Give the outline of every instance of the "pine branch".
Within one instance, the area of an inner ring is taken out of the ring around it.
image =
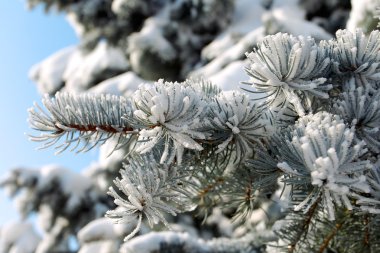
[[[370,232],[369,221],[369,216],[368,214],[364,214],[364,237],[363,241],[367,248],[369,246],[370,242],[370,234],[371,230]]]
[[[180,83],[165,82],[161,80],[152,85],[141,85],[134,94],[130,101],[122,97],[107,95],[74,95],[57,93],[54,98],[45,97],[43,103],[48,112],[46,112],[37,105],[29,110],[29,120],[32,128],[43,133],[39,136],[32,136],[31,140],[44,142],[43,148],[55,145],[62,139],[66,137],[57,147],[59,153],[67,149],[73,143],[72,151],[78,148],[78,152],[84,152],[112,138],[117,138],[115,150],[132,143],[136,143],[134,151],[140,154],[144,154],[152,151],[161,153],[160,163],[170,164],[175,160],[180,165],[185,149],[201,151],[205,143],[220,147],[217,152],[221,152],[228,146],[233,146],[236,162],[251,154],[256,146],[261,145],[261,139],[271,134],[271,128],[273,124],[264,109],[249,101],[247,96],[237,92],[232,95],[227,92],[221,92],[206,82],[195,83],[191,81]]]
[[[260,174],[253,165],[255,160],[249,162],[251,163],[240,164],[235,168],[230,170],[225,176],[227,182],[222,186],[223,204],[223,208],[231,208],[236,211],[233,213],[232,220],[235,224],[243,223],[247,221],[254,211],[261,207],[263,203],[267,203],[278,187],[277,180],[280,175],[279,170],[272,172],[266,171],[272,175]],[[258,152],[258,157],[263,153]]]
[[[375,153],[379,153],[380,139],[378,132],[379,132],[380,118],[380,106],[379,102],[380,98],[380,94],[378,91],[371,94],[369,90],[362,87],[355,88],[356,84],[353,78],[346,84],[348,91],[341,93],[339,100],[335,101],[332,109],[334,113],[340,115],[347,125],[355,126],[355,134],[356,142],[364,141],[370,150]]]
[[[335,236],[342,227],[343,226],[343,222],[342,222],[335,224],[335,227],[328,236],[324,239],[323,243],[319,249],[318,252],[320,253],[324,253],[328,246],[330,242]]]
[[[336,229],[336,224],[343,224],[330,241],[328,248],[333,249],[339,252],[355,253],[358,252],[378,252],[380,244],[380,239],[378,236],[380,228],[379,227],[379,219],[378,215],[368,214],[369,213],[347,212],[347,210],[342,210],[339,219],[331,226],[329,230],[325,229],[321,230],[320,234],[323,236],[319,242],[318,249],[324,244],[324,242]]]
[[[299,202],[294,208],[295,211],[302,210],[306,212],[314,202],[322,195],[325,206],[331,220],[335,220],[335,206],[345,206],[348,210],[353,210],[352,200],[357,198],[358,202],[370,200],[377,202],[372,198],[363,197],[372,190],[365,173],[371,166],[369,161],[359,159],[361,153],[365,151],[363,142],[354,143],[354,128],[348,128],[338,116],[324,112],[302,117],[296,122],[294,128],[290,128],[285,131],[274,136],[273,142],[285,145],[278,150],[279,154],[279,159],[285,160],[276,165],[285,173],[284,182],[291,186],[300,185],[306,185],[305,189],[312,189],[307,192],[308,196]],[[374,208],[371,212],[377,212]]]
[[[194,187],[193,191],[195,191],[193,199],[194,203],[196,203],[199,215],[203,215],[203,222],[205,222],[207,218],[212,207],[214,207],[218,204],[222,204],[222,186],[226,183],[226,179],[220,176],[218,177],[214,177],[209,173],[208,176],[202,180],[200,176],[193,177],[192,179],[195,183],[195,187]]]
[[[325,99],[329,97],[328,92],[333,86],[325,83],[330,69],[330,58],[328,54],[328,50],[323,46],[318,46],[312,38],[296,37],[287,34],[277,33],[279,34],[267,36],[254,52],[247,54],[247,57],[251,62],[250,66],[246,68],[247,73],[251,76],[251,80],[245,83],[253,85],[259,92],[267,93],[267,102],[274,107],[286,108],[291,104],[294,108],[297,114],[301,116],[305,114],[305,109],[302,104],[303,96],[307,99],[314,96]]]
[[[228,144],[233,143],[236,149],[237,162],[252,155],[255,146],[263,146],[260,139],[265,136],[270,136],[273,131],[271,119],[270,115],[265,113],[265,108],[252,102],[247,95],[236,91],[232,91],[230,92],[224,92],[217,95],[214,100],[214,104],[210,108],[210,125],[218,132],[222,133],[227,137],[224,137],[222,143],[219,144],[216,153],[220,152],[227,147]]]
[[[112,138],[117,138],[116,149],[133,143],[131,159],[114,182],[119,191],[111,187],[109,192],[118,208],[107,212],[107,216],[118,223],[137,222],[136,228],[125,238],[128,239],[137,234],[145,217],[151,227],[160,222],[167,226],[166,213],[173,215],[199,206],[207,210],[216,205],[234,209],[236,219],[245,220],[260,203],[263,194],[274,194],[279,179],[289,194],[285,197],[293,206],[284,220],[278,222],[275,231],[287,245],[287,252],[325,252],[329,250],[343,251],[351,241],[356,241],[351,252],[379,250],[380,176],[379,166],[372,164],[380,150],[379,126],[380,48],[378,30],[366,36],[359,29],[354,33],[345,30],[337,32],[337,39],[317,45],[312,38],[296,37],[281,33],[266,37],[254,52],[246,55],[251,63],[246,70],[251,79],[247,84],[253,85],[258,93],[265,93],[265,102],[259,106],[241,92],[223,92],[204,80],[189,80],[182,83],[158,81],[153,85],[141,85],[131,99],[107,95],[80,95],[58,94],[53,98],[46,97],[43,102],[47,112],[37,106],[29,111],[31,127],[43,133],[30,139],[44,142],[43,148],[57,144],[58,154],[74,144],[73,150],[86,151]],[[238,247],[241,242],[221,241],[212,246],[223,248]],[[178,239],[174,245],[182,249],[188,242],[181,237],[170,235]],[[166,245],[156,245],[158,250],[169,248],[173,242],[169,241]],[[139,42],[146,38],[136,35],[132,41]],[[191,241],[198,248],[203,246]],[[272,137],[274,125],[277,131]],[[143,160],[137,154],[146,156]],[[248,243],[249,249],[256,249]],[[328,102],[331,95],[335,99]],[[365,143],[371,151],[364,148]]]
[[[170,164],[176,156],[179,165],[182,161],[182,157],[184,149],[203,150],[202,145],[196,140],[203,140],[211,134],[206,133],[205,122],[201,121],[203,120],[208,111],[206,98],[200,90],[201,86],[191,86],[181,83],[164,82],[163,80],[159,80],[154,86],[146,85],[141,85],[132,98],[133,112],[129,120],[137,123],[142,129],[139,134],[140,145],[136,148],[136,152],[143,154],[149,152],[164,140],[164,150],[161,157],[160,164],[167,160]]]
[[[135,236],[141,227],[143,217],[146,218],[150,227],[161,222],[168,228],[169,224],[163,214],[168,213],[174,216],[183,211],[188,211],[194,208],[190,201],[186,191],[183,189],[186,183],[183,179],[184,172],[178,172],[177,168],[155,163],[153,157],[139,157],[135,156],[129,159],[129,163],[121,172],[121,178],[115,178],[114,183],[121,192],[121,195],[112,187],[109,188],[108,194],[115,198],[114,203],[119,207],[114,210],[107,211],[106,217],[113,219],[115,223],[128,223],[137,221],[136,228],[124,239],[126,241]]]
[[[48,112],[46,112],[35,103],[35,108],[29,109],[29,121],[32,128],[41,132],[41,136],[31,136],[31,140],[45,143],[41,148],[46,148],[57,144],[60,140],[65,139],[56,147],[59,153],[67,149],[70,145],[74,144],[73,150],[78,149],[78,153],[87,151],[111,138],[118,138],[116,150],[132,140],[131,135],[137,133],[122,117],[131,113],[131,107],[126,98],[108,95],[98,95],[86,94],[77,96],[64,93],[57,93],[54,98],[44,97],[43,103]]]
[[[337,40],[329,41],[333,48],[332,54],[333,62],[333,71],[341,76],[355,77],[358,82],[371,92],[375,91],[379,88],[377,81],[380,80],[380,76],[379,72],[380,68],[379,63],[380,59],[380,55],[379,51],[380,47],[380,43],[378,43],[380,37],[380,33],[376,30],[371,32],[369,36],[366,36],[361,29],[358,29],[354,32],[346,30],[338,30],[336,33]]]
[[[292,243],[288,245],[288,251],[289,253],[293,253],[295,251],[296,247],[302,238],[302,237],[306,237],[308,232],[309,232],[309,227],[313,217],[317,209],[317,207],[320,203],[321,198],[319,196],[319,198],[311,207],[307,213],[303,223],[301,227],[301,231],[303,231],[303,233],[299,233],[297,237],[294,239]]]

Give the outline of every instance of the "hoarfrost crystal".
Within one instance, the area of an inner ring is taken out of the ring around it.
[[[326,205],[330,220],[335,220],[334,203],[338,206],[344,205],[349,210],[353,209],[350,199],[354,196],[359,199],[361,194],[370,192],[370,188],[364,173],[370,166],[369,161],[355,161],[363,151],[364,142],[353,145],[354,133],[354,128],[347,128],[343,122],[339,117],[324,112],[302,117],[296,124],[289,137],[281,137],[286,145],[280,152],[282,161],[277,165],[289,178],[296,177],[308,179],[313,187],[310,194],[300,203],[295,206],[295,210],[299,210],[303,209],[306,213],[312,204],[321,197]]]
[[[376,92],[375,94],[371,94],[368,90],[363,87],[358,87],[358,88],[349,90],[341,94],[340,99],[335,102],[333,108],[334,112],[342,116],[346,124],[356,127],[355,136],[357,142],[365,141],[367,147],[376,153],[380,152],[380,138],[379,134],[380,120],[380,92]],[[351,82],[355,82],[355,79],[351,79]]]
[[[269,123],[269,117],[267,113],[265,113],[263,108],[249,100],[249,96],[236,91],[231,91],[229,92],[221,92],[216,98],[210,109],[212,121],[211,119],[210,122],[211,126],[217,130],[221,130],[224,132],[229,132],[229,134],[221,144],[219,144],[217,152],[221,152],[223,150],[232,142],[235,144],[236,148],[237,157],[243,157],[252,153],[254,145],[260,143],[260,138],[266,136],[270,133],[270,129],[268,129]]]
[[[134,95],[133,100],[134,116],[145,128],[139,135],[140,144],[136,151],[142,154],[149,152],[156,145],[160,143],[164,143],[164,151],[161,157],[160,163],[169,162],[173,160],[173,155],[176,154],[179,164],[182,159],[182,154],[185,148],[197,150],[203,150],[202,146],[194,139],[206,139],[206,134],[198,130],[201,128],[201,121],[206,105],[201,96],[194,87],[182,85],[179,83],[164,82],[161,80],[153,86],[147,85],[141,85]]]
[[[329,98],[327,91],[333,87],[326,83],[326,78],[323,77],[329,72],[330,59],[327,51],[324,47],[316,45],[313,39],[309,37],[305,38],[301,36],[297,38],[291,35],[279,33],[275,35],[267,36],[259,46],[257,50],[246,55],[251,63],[246,69],[247,73],[251,76],[251,80],[247,83],[252,85],[260,92],[267,93],[267,99],[269,103],[279,105],[286,107],[290,102],[294,107],[299,115],[304,115],[304,109],[301,103],[302,96],[315,96],[323,98]]]
[[[380,45],[378,42],[380,38],[380,34],[379,31],[372,31],[369,36],[365,35],[362,30],[358,29],[353,33],[347,30],[338,30],[336,34],[337,40],[331,42],[334,49],[333,57],[334,59],[333,68],[335,72],[341,75],[348,75],[349,77],[354,76],[358,82],[361,82],[368,89],[372,91],[377,85],[376,81],[380,80],[380,73],[379,75],[380,68],[379,64],[380,58]]]
[[[119,206],[118,208],[107,212],[106,216],[113,219],[117,223],[127,223],[137,221],[136,227],[125,239],[125,241],[133,237],[139,230],[141,226],[143,216],[147,218],[150,227],[162,221],[167,228],[169,225],[164,216],[164,212],[175,216],[180,210],[172,204],[181,204],[185,203],[183,194],[179,192],[177,185],[177,174],[173,167],[162,166],[144,158],[136,158],[130,160],[130,164],[125,166],[125,169],[121,170],[121,179],[117,177],[114,181],[116,186],[126,197],[119,195],[113,187],[110,188],[108,193],[115,198],[115,204]]]

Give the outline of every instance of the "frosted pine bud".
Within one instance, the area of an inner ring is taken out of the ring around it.
[[[145,129],[140,132],[139,138],[140,144],[137,148],[136,151],[142,154],[149,152],[155,146],[160,143],[164,145],[164,149],[160,163],[170,162],[176,154],[179,163],[181,163],[182,155],[184,149],[203,150],[202,146],[194,139],[205,139],[205,134],[198,130],[201,125],[200,123],[206,109],[206,105],[201,96],[193,87],[179,83],[165,82],[161,80],[152,86],[148,85],[142,85],[135,93],[133,97],[133,111],[134,117]]]
[[[375,85],[374,82],[367,82],[370,81],[376,81],[380,80],[380,39],[380,33],[376,30],[371,32],[370,36],[366,36],[361,29],[357,29],[354,33],[347,30],[338,30],[336,34],[337,40],[331,42],[334,48],[332,58],[333,56],[333,71],[341,75],[346,75],[360,77],[356,79],[361,82],[368,88]],[[367,84],[372,83],[372,86]]]
[[[278,33],[278,34],[266,37],[254,52],[246,54],[251,63],[246,69],[247,73],[252,78],[246,83],[253,85],[257,91],[267,93],[267,99],[269,103],[279,105],[285,107],[290,103],[295,109],[299,115],[305,114],[301,102],[301,97],[312,95],[323,98],[328,98],[327,91],[331,89],[331,85],[325,84],[326,80],[323,76],[327,76],[330,66],[330,59],[326,49],[322,47],[318,47],[312,38],[296,37],[286,34]]]
[[[379,214],[380,214],[380,160],[378,160],[371,168],[369,171],[368,176],[368,181],[371,187],[371,191],[369,197],[359,199],[356,203],[360,206],[361,210],[372,213]]]
[[[110,187],[108,193],[115,199],[114,201],[118,208],[114,210],[107,211],[106,217],[113,219],[117,223],[129,223],[137,220],[136,228],[124,240],[132,238],[139,230],[144,216],[146,218],[150,227],[161,222],[168,227],[170,227],[164,216],[164,212],[175,216],[180,210],[187,210],[193,208],[187,206],[186,197],[178,187],[183,184],[178,183],[179,178],[174,167],[162,166],[154,162],[153,158],[143,160],[136,157],[130,160],[130,164],[120,171],[121,175],[121,179],[117,177],[114,181],[115,186],[121,191],[122,195],[118,194],[113,187]]]
[[[230,143],[234,143],[236,149],[237,157],[243,157],[252,153],[253,145],[260,143],[260,138],[268,135],[271,131],[271,123],[267,114],[264,113],[264,108],[260,107],[248,99],[250,98],[244,94],[237,91],[221,92],[212,104],[210,111],[211,118],[210,123],[213,128],[222,133],[223,142],[219,144],[217,152],[220,152],[226,148]]]
[[[323,112],[312,115],[305,116],[296,122],[294,129],[284,134],[277,135],[277,143],[282,143],[283,147],[279,151],[282,162],[278,163],[278,167],[285,173],[285,181],[296,182],[297,177],[301,184],[307,184],[311,187],[308,196],[295,207],[295,211],[303,209],[306,213],[311,205],[320,198],[322,198],[327,210],[330,220],[335,220],[334,204],[338,206],[344,205],[347,209],[352,210],[353,208],[351,200],[354,195],[356,199],[360,198],[360,194],[369,193],[370,188],[364,172],[370,168],[369,162],[357,160],[359,156],[363,151],[364,142],[361,142],[354,145],[353,141],[354,137],[354,129],[346,127],[342,120],[337,116]]]
[[[344,120],[346,124],[350,124],[355,127],[355,137],[357,142],[364,141],[369,149],[374,152],[379,153],[380,141],[379,129],[380,125],[380,91],[370,96],[369,91],[362,87],[358,87],[357,89],[352,90],[342,93],[340,99],[335,102],[333,108],[334,113],[339,114]]]

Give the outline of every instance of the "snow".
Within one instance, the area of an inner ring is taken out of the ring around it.
[[[85,31],[85,29],[83,25],[79,23],[77,18],[76,13],[72,12],[68,11],[70,12],[67,12],[66,19],[71,26],[74,30],[76,34],[79,38],[83,36]]]
[[[111,240],[106,240],[108,241],[96,241],[89,243],[91,244],[86,244],[79,249],[78,253],[113,253],[118,252],[119,244]]]
[[[104,41],[100,41],[96,48],[88,54],[86,54],[82,51],[77,51],[73,54],[68,63],[68,66],[63,74],[63,78],[66,82],[66,87],[67,91],[82,91],[87,89],[91,86],[98,76],[104,74],[105,71],[122,72],[126,70],[129,66],[129,64],[121,49],[109,45]]]
[[[266,223],[269,221],[277,220],[280,219],[283,214],[281,210],[281,209],[278,197],[275,193],[271,198],[272,202],[266,202],[262,204],[260,208],[253,211],[249,219],[250,224],[254,225],[262,223]]]
[[[38,83],[37,87],[40,94],[44,94],[46,93],[53,94],[61,88],[64,84],[62,76],[68,65],[68,61],[77,49],[73,46],[62,49],[56,53],[52,55],[43,61],[37,64],[32,67],[29,73],[29,77],[34,81]]]
[[[225,30],[216,38],[208,45],[202,50],[202,57],[208,59],[213,59],[226,50],[232,47],[240,39],[250,32],[262,26],[261,16],[263,12],[265,12],[260,2],[261,1],[243,0],[237,0],[235,3],[235,9],[232,21],[230,26]]]
[[[245,34],[257,28],[262,24],[260,21],[260,17],[263,12],[265,12],[260,2],[261,1],[243,0],[237,0],[235,4],[235,10],[231,26],[226,30],[235,33]]]
[[[288,33],[296,36],[300,35],[305,36],[310,36],[317,40],[328,40],[332,38],[332,35],[327,32],[316,24],[305,20],[303,12],[296,8],[292,8],[288,6],[273,9],[271,12],[266,13],[263,17],[266,28],[268,33],[273,34],[279,32]],[[292,19],[288,19],[291,15]]]
[[[190,72],[190,76],[200,77],[199,76],[207,78],[218,73],[222,69],[229,64],[234,61],[238,61],[245,58],[245,54],[247,50],[251,51],[254,46],[261,41],[264,36],[264,28],[260,27],[250,32],[246,35],[238,42],[233,46],[219,55],[219,56],[209,63],[201,68],[191,73]],[[245,80],[246,78],[242,79]]]
[[[0,253],[33,253],[37,246],[40,240],[40,236],[34,231],[32,224],[25,222],[17,221],[13,221],[15,222],[10,222],[2,226],[0,233]]]
[[[108,79],[91,88],[86,92],[91,93],[95,93],[99,94],[101,93],[106,94],[106,93],[110,94],[127,96],[131,96],[141,83],[146,83],[146,81],[145,80],[137,76],[134,72],[130,71]]]
[[[244,67],[242,63],[242,59],[246,59],[244,55],[247,51],[251,51],[263,38],[268,31],[274,33],[281,31],[296,35],[311,36],[316,37],[317,40],[333,38],[331,35],[315,24],[304,20],[305,11],[300,8],[297,1],[293,0],[275,1],[273,5],[274,9],[266,12],[261,6],[260,0],[254,3],[248,0],[237,0],[233,21],[229,27],[211,43],[202,50],[202,57],[206,60],[212,60],[207,64],[189,74],[193,77],[202,77],[211,80],[223,89],[229,90],[238,88],[237,84],[242,81],[247,80],[247,76],[244,72]],[[292,19],[287,18],[292,15]],[[240,65],[243,69],[238,69]],[[238,63],[233,62],[238,61]]]
[[[123,8],[126,1],[124,0],[115,0],[112,2],[112,6],[111,8],[114,13],[119,14],[117,13],[121,13],[123,12]]]
[[[161,77],[162,72],[170,73],[172,70],[164,67],[166,63],[173,61],[177,57],[178,53],[173,46],[163,35],[163,28],[168,25],[169,21],[168,12],[168,8],[164,8],[158,15],[145,20],[143,28],[139,32],[133,33],[128,37],[128,45],[127,52],[129,53],[129,57],[132,69],[141,76],[146,79],[155,80]]]
[[[94,241],[113,240],[123,238],[124,236],[132,231],[135,225],[133,222],[125,224],[115,224],[108,218],[101,218],[91,222],[81,229],[78,233],[78,238],[80,243],[82,244]]]
[[[174,59],[176,56],[176,51],[169,42],[163,37],[162,28],[168,21],[166,11],[163,11],[160,15],[150,18],[145,21],[143,29],[139,32],[133,34],[129,36],[128,43],[129,43],[128,50],[130,53],[131,64],[134,66],[139,64],[139,62],[135,62],[136,57],[133,55],[137,52],[140,52],[148,49],[157,54],[163,59],[167,61]]]
[[[355,32],[358,27],[362,27],[365,32],[368,32],[368,27],[367,27],[373,19],[374,13],[374,11],[379,4],[379,1],[367,0],[361,0],[359,1],[351,0],[352,10],[350,13],[350,15],[346,25],[346,27],[349,31],[354,32]]]
[[[49,205],[47,204],[43,204],[39,206],[38,212],[39,214],[37,218],[37,222],[39,227],[45,231],[47,231],[52,227],[52,223],[54,219],[54,215],[53,211]]]
[[[99,158],[100,167],[101,166],[109,169],[115,162],[118,163],[124,159],[125,153],[126,152],[121,149],[120,150],[116,150],[110,155],[109,153],[112,149],[117,143],[117,139],[112,139],[100,147]]]
[[[304,16],[305,11],[301,8],[300,8],[299,4],[299,0],[273,0],[272,7],[272,9],[277,8],[281,8],[285,7],[291,9],[293,9],[297,16]],[[292,17],[294,16],[289,16]]]
[[[238,89],[240,82],[246,79],[248,79],[247,76],[246,71],[245,73],[244,68],[248,65],[248,61],[235,61],[226,66],[226,67],[216,74],[210,76],[208,79],[210,81],[216,85],[220,88],[225,91],[234,90]]]
[[[207,251],[208,247],[204,241],[193,237],[186,233],[179,233],[168,231],[170,232],[162,232],[158,233],[156,232],[152,232],[142,236],[137,237],[131,240],[124,244],[120,250],[120,253],[150,253],[156,251],[158,251],[163,243],[172,244],[186,244],[185,248],[190,250],[186,252],[198,252]]]
[[[53,94],[65,85],[66,91],[76,92],[83,91],[87,89],[96,82],[98,77],[102,75],[113,75],[117,73],[123,72],[128,69],[129,64],[121,49],[109,45],[105,42],[101,40],[94,50],[87,54],[82,50],[75,47],[66,48],[54,54],[32,68],[29,75],[37,84],[38,89],[41,94],[46,93]],[[104,73],[107,71],[111,73]]]
[[[199,235],[197,229],[192,225],[177,223],[172,223],[174,224],[170,224],[170,230],[172,231],[184,233],[188,233],[191,236],[195,236],[195,237]]]
[[[80,204],[81,199],[85,198],[86,193],[92,186],[91,181],[87,178],[83,176],[68,169],[65,169],[55,165],[48,165],[41,168],[40,171],[41,175],[38,181],[37,188],[46,188],[51,185],[54,180],[58,180],[64,192],[69,198],[67,201],[66,206],[67,210],[71,210]]]
[[[67,245],[58,240],[60,239],[59,238],[63,236],[64,231],[68,228],[69,224],[69,222],[66,218],[58,217],[55,221],[54,225],[49,231],[49,232],[44,234],[43,240],[39,243],[35,253],[49,253],[50,249],[54,248],[57,251],[67,251]]]
[[[215,225],[222,236],[229,237],[231,237],[233,232],[234,228],[230,219],[229,219],[225,216],[223,214],[220,208],[214,208],[211,215],[210,215],[206,221],[206,224],[211,225]]]
[[[65,208],[69,212],[75,209],[88,194],[89,190],[93,194],[97,194],[90,179],[82,175],[56,165],[46,165],[39,169],[29,169],[21,168],[16,170],[2,181],[4,186],[11,193],[16,193],[14,190],[14,186],[23,189],[15,199],[17,207],[23,212],[27,212],[29,207],[31,205],[36,194],[46,192],[46,190],[51,188],[51,186],[58,183],[63,192],[68,198]],[[41,206],[41,212],[47,214],[43,217],[51,216],[45,206]]]
[[[252,233],[242,237],[230,240],[225,238],[218,238],[207,241],[191,236],[186,233],[181,233],[169,231],[164,232],[152,232],[142,236],[133,239],[123,244],[119,252],[122,253],[140,253],[163,252],[169,248],[178,250],[175,252],[245,252],[249,253],[258,252],[257,247],[253,245],[252,241],[259,241]]]

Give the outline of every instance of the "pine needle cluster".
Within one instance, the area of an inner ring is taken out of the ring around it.
[[[195,208],[202,209],[206,215],[209,209],[216,206],[231,210],[236,222],[247,222],[254,211],[264,203],[275,200],[282,201],[284,216],[273,226],[278,246],[288,252],[340,252],[353,242],[355,252],[376,252],[380,250],[379,241],[375,235],[379,233],[380,193],[379,151],[380,147],[379,126],[380,43],[378,30],[368,36],[358,29],[355,33],[340,29],[333,40],[317,43],[310,37],[296,37],[281,33],[266,37],[253,52],[247,54],[250,64],[245,68],[251,79],[245,83],[264,95],[262,100],[251,100],[247,94],[239,91],[225,92],[202,80],[189,80],[183,83],[159,81],[152,85],[142,84],[131,98],[104,96],[59,94],[44,100],[45,110],[36,107],[30,110],[31,127],[43,133],[32,139],[44,142],[46,146],[57,145],[60,150],[82,143],[84,151],[113,137],[119,140],[115,148],[128,147],[131,151],[126,158],[125,168],[121,169],[121,178],[115,179],[115,188],[111,187],[109,192],[118,208],[106,214],[117,222],[137,222],[137,227],[127,238],[134,237],[145,217],[151,226],[160,222],[168,225],[164,213],[175,215]]]

